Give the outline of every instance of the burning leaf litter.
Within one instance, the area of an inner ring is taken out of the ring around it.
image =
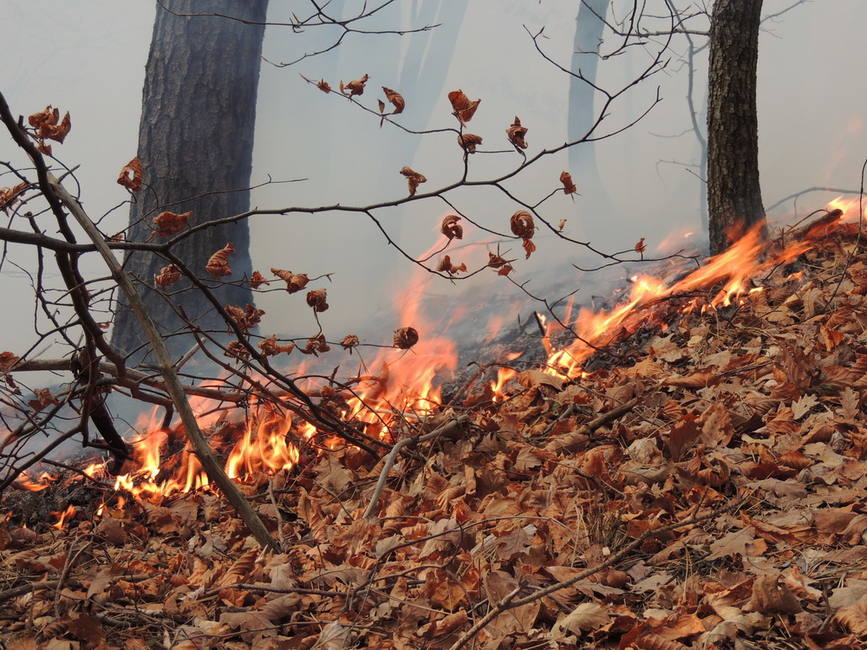
[[[181,648],[213,643],[234,647],[456,647],[472,638],[487,647],[727,648],[742,642],[753,647],[859,648],[865,632],[867,429],[863,408],[867,371],[867,262],[849,211],[824,225],[822,239],[787,236],[764,249],[754,235],[671,285],[649,277],[635,278],[629,299],[605,313],[580,312],[571,326],[582,339],[558,350],[558,325],[546,323],[547,367],[520,371],[504,362],[493,380],[466,386],[458,400],[447,401],[432,387],[446,344],[415,334],[414,348],[354,390],[322,392],[320,405],[365,426],[368,436],[397,443],[382,460],[323,438],[310,425],[266,404],[202,416],[202,425],[259,513],[282,544],[282,552],[260,551],[219,495],[209,491],[194,455],[173,445],[174,433],[149,424],[135,447],[138,470],[111,483],[97,466],[66,478],[30,477],[6,498],[50,500],[74,493],[76,499],[53,507],[55,527],[12,518],[0,530],[0,598],[12,616],[0,618],[4,638],[32,647],[50,640],[87,647],[160,643],[165,629]],[[604,346],[610,362],[588,370]],[[395,331],[395,346],[414,338],[404,329]]]

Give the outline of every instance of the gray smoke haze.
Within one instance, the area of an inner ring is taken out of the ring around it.
[[[401,91],[408,104],[400,122],[413,129],[455,126],[446,93],[458,88],[483,101],[469,129],[485,138],[484,149],[509,149],[504,132],[516,114],[528,128],[529,154],[565,141],[569,79],[539,56],[523,26],[534,32],[545,26],[544,48],[556,61],[569,65],[577,3],[516,0],[399,0],[368,27],[418,26],[429,21],[443,24],[437,31],[406,36],[349,36],[339,48],[285,69],[262,63],[253,183],[305,177],[305,182],[267,185],[253,192],[253,205],[263,208],[335,204],[361,205],[405,196],[407,183],[397,170],[407,164],[427,175],[426,190],[455,181],[461,173],[461,156],[452,134],[416,137],[379,124],[377,119],[303,82],[298,73],[336,85],[367,73],[372,77],[362,98],[373,107],[383,85]],[[0,32],[4,46],[0,77],[12,110],[27,115],[50,103],[72,112],[72,135],[54,150],[70,165],[77,165],[86,208],[99,216],[126,198],[114,181],[120,167],[135,154],[143,77],[155,9],[151,2],[7,0]],[[760,42],[759,85],[760,163],[765,204],[811,185],[856,187],[865,147],[863,69],[867,4],[860,0],[817,0],[765,25]],[[630,131],[596,145],[595,154],[604,187],[587,187],[575,176],[581,196],[574,201],[559,194],[544,205],[550,220],[569,219],[565,231],[607,250],[630,248],[643,235],[651,252],[672,232],[699,230],[699,185],[683,164],[697,164],[698,148],[691,133],[671,138],[689,127],[684,68],[674,55],[668,67],[613,105],[602,129],[615,129],[644,112],[659,88],[663,101]],[[398,321],[389,315],[395,293],[415,271],[362,214],[258,216],[252,220],[253,268],[281,267],[314,275],[334,273],[323,323],[331,339],[353,330],[387,341]],[[387,229],[407,252],[416,256],[435,243],[445,204],[432,200],[378,213]],[[591,260],[582,251],[540,234],[537,255],[519,267],[518,280],[534,277],[540,291],[551,282],[592,287],[596,280],[577,274],[569,262]],[[32,296],[26,275],[6,264],[2,277],[4,312],[0,349],[21,349],[32,341]],[[258,305],[269,312],[261,331],[305,336],[316,328],[302,295],[265,295]],[[494,292],[517,298],[517,292],[490,272],[463,285],[433,278],[424,291],[478,311]],[[287,28],[267,27],[264,54],[272,62],[286,61],[329,44],[337,33],[323,30],[297,35]],[[508,217],[517,208],[491,189],[455,194],[459,209],[492,227],[508,233]],[[554,189],[568,162],[565,152],[530,168],[508,187],[532,203]],[[599,84],[613,88],[626,83],[647,62],[651,45],[599,63]],[[480,179],[513,168],[518,154],[473,157],[472,176]],[[269,20],[286,20],[307,3],[272,0]],[[487,258],[483,243],[452,256],[473,266]],[[102,226],[108,233],[125,226],[126,207],[111,213]],[[698,59],[696,100],[702,107],[706,51]],[[0,160],[21,160],[10,140],[0,138]],[[31,269],[30,251],[12,246],[9,258]],[[361,3],[346,0],[331,7],[352,15]],[[789,0],[765,0],[765,14],[792,4]],[[811,195],[805,202],[815,208],[834,195]],[[467,241],[489,241],[467,224]],[[101,274],[100,261],[92,259],[88,270]],[[686,44],[675,40],[675,51],[682,55]],[[440,38],[455,40],[446,47],[437,47]],[[620,16],[626,3],[614,1]]]

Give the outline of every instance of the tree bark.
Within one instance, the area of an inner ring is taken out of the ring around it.
[[[144,240],[151,236],[154,218],[160,211],[191,212],[190,226],[248,210],[257,91],[264,26],[219,17],[175,15],[221,13],[260,23],[266,20],[267,0],[164,0],[158,5],[144,83],[138,153],[144,169],[145,186],[136,196],[130,211],[129,239]],[[207,229],[182,242],[173,250],[194,271],[206,276],[204,268],[210,255],[231,241],[237,251],[230,261],[234,274],[221,280],[236,283],[251,272],[247,221]],[[171,305],[151,287],[141,287],[143,302],[164,336],[185,329],[185,324],[174,308],[179,308],[201,328],[225,330],[225,325],[197,292],[183,290],[189,283],[172,285]],[[113,332],[113,344],[126,353],[148,344],[127,304],[121,301]],[[137,252],[127,255],[124,266],[133,275],[152,287],[153,276],[168,262],[153,254]],[[215,291],[223,303],[244,305],[252,301],[250,289],[238,286],[222,286]],[[174,336],[165,341],[173,354],[180,354],[193,344],[190,337]]]
[[[708,130],[708,202],[710,250],[712,254],[720,253],[752,226],[760,227],[764,234],[765,214],[762,201],[758,165],[758,124],[756,100],[758,40],[762,0],[715,0],[710,30]]]
[[[607,14],[610,0],[581,0],[577,12],[571,63],[571,71],[576,74],[580,73],[590,83],[595,84],[599,61],[599,52],[605,27],[604,19]],[[574,76],[570,77],[567,136],[570,142],[585,136],[596,121],[597,117],[594,110],[595,90],[591,85]],[[570,169],[577,183],[598,196],[600,200],[605,200],[606,194],[597,169],[594,143],[584,143],[569,149],[568,153]]]

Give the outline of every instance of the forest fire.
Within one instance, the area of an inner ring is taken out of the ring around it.
[[[539,316],[546,333],[542,340],[549,355],[544,372],[575,379],[585,374],[581,365],[598,349],[656,319],[654,306],[675,297],[682,299],[678,307],[681,313],[729,307],[764,289],[754,284],[754,277],[791,261],[811,247],[812,226],[803,238],[782,246],[774,242],[766,246],[758,230],[750,231],[728,250],[671,283],[650,275],[633,276],[629,298],[609,311],[594,311],[582,307],[573,320],[571,301],[564,322],[579,336],[567,347],[555,348],[553,335],[563,331],[562,325]],[[343,391],[320,390],[318,395],[334,404],[340,420],[360,426],[367,436],[393,443],[395,430],[404,429],[436,411],[443,401],[439,381],[458,366],[455,342],[433,334],[435,328],[426,322],[421,307],[423,277],[417,275],[397,298],[401,322],[416,326],[420,340],[409,350],[382,349],[371,362],[362,362],[359,374]],[[272,402],[251,402],[246,408],[225,412],[206,412],[207,400],[198,398],[199,422],[204,430],[224,429],[229,437],[225,465],[229,478],[244,482],[292,469],[300,463],[304,447],[332,449],[344,444],[338,438],[323,438],[315,427]],[[131,442],[136,470],[116,477],[113,489],[144,500],[157,501],[175,493],[185,493],[209,486],[209,479],[189,445],[170,453],[181,439],[176,430],[164,430],[155,410],[138,421],[136,428],[143,433]],[[827,230],[857,220],[858,200],[836,199],[830,203],[822,226]],[[515,369],[503,364],[486,388],[493,404],[508,399],[507,384],[519,374]],[[49,487],[52,477],[45,473],[36,478],[20,477],[17,486],[34,492]],[[93,463],[83,472],[91,477],[104,474],[104,464]],[[494,316],[489,327],[488,340],[499,330],[504,319]],[[72,506],[57,516],[59,529],[74,513]],[[502,360],[507,364],[523,354],[512,351]],[[697,294],[719,286],[712,295]],[[315,395],[315,385],[306,386]]]

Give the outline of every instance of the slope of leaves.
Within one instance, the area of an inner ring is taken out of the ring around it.
[[[9,648],[53,647],[306,648],[592,647],[597,648],[859,648],[867,631],[867,515],[865,508],[867,433],[863,403],[867,379],[867,258],[850,228],[828,237],[788,266],[777,268],[736,306],[686,312],[676,296],[649,308],[658,327],[645,343],[621,342],[610,350],[612,362],[572,381],[534,369],[519,373],[503,398],[473,391],[406,433],[398,451],[378,462],[352,447],[306,457],[295,473],[266,477],[242,487],[283,545],[283,553],[262,552],[217,494],[201,491],[156,504],[129,500],[96,482],[75,483],[108,499],[104,513],[75,517],[62,532],[9,524],[0,530],[1,635]],[[228,420],[218,436],[232,435]]]

